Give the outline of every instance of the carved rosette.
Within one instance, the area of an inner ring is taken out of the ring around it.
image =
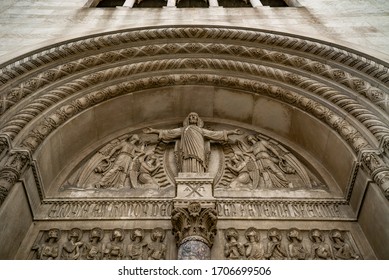
[[[178,248],[179,247],[186,242],[196,240],[206,244],[210,248],[212,247],[217,230],[216,228],[217,218],[217,211],[213,208],[203,208],[199,202],[192,202],[186,207],[177,207],[173,209],[171,219],[173,227],[172,232],[175,237]]]

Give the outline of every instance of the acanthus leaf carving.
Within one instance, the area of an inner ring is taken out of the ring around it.
[[[172,211],[171,221],[173,226],[172,233],[175,237],[177,245],[179,246],[184,243],[188,239],[193,237],[198,238],[209,247],[212,247],[215,235],[217,231],[216,227],[217,219],[217,211],[211,207],[207,207],[203,208],[199,202],[190,202],[187,207],[175,207]]]

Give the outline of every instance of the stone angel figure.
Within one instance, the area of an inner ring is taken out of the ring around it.
[[[133,165],[130,172],[130,177],[131,183],[134,188],[152,188],[157,189],[160,187],[157,181],[154,177],[158,172],[162,166],[160,161],[157,156],[152,153],[148,153],[146,154],[142,154],[134,158]]]
[[[123,188],[130,184],[126,180],[129,176],[130,168],[135,157],[144,154],[145,145],[141,140],[137,134],[129,135],[128,134],[116,139],[115,139],[101,149],[88,161],[76,180],[76,185],[83,187],[92,187],[100,189],[117,188]],[[97,173],[101,176],[96,176]]]
[[[235,154],[226,162],[226,166],[235,177],[229,184],[228,188],[235,189],[254,189],[259,183],[259,175],[258,168],[256,164],[253,159],[248,156],[244,156],[241,152]]]
[[[248,173],[253,179],[253,189],[260,188],[292,188],[296,187],[292,181],[287,178],[288,173],[289,174],[297,175],[300,181],[298,184],[305,187],[311,186],[311,181],[305,168],[296,157],[289,152],[287,152],[272,141],[266,140],[258,136],[249,135],[245,137],[247,141],[237,140],[234,150],[235,154],[241,153],[248,159],[247,162],[249,173]],[[260,176],[257,180],[256,176]]]

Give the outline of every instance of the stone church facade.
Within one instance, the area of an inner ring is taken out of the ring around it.
[[[316,1],[285,1],[287,7],[262,6],[266,1],[243,2],[251,6],[225,8],[210,0],[207,8],[179,8],[178,3],[167,1],[165,8],[143,7],[148,0],[133,2],[118,8],[98,8],[99,1],[69,1],[62,12],[56,0],[36,6],[9,0],[0,13],[0,17],[5,26],[0,53],[0,259],[345,259],[389,259],[389,95],[388,44],[376,38],[358,45],[359,39],[373,31],[354,30],[349,39],[334,37],[320,12],[329,7]],[[40,20],[53,23],[52,27],[29,28],[15,24],[19,21],[31,24]],[[381,1],[367,1],[379,11],[389,10],[389,5]],[[309,15],[315,25],[313,29],[299,27]],[[350,25],[356,19],[340,14],[331,16],[334,23],[343,16]],[[373,27],[377,34],[389,20],[387,16]],[[110,26],[95,22],[97,26],[83,25],[99,18]],[[17,11],[26,16],[15,20],[11,15]],[[290,26],[286,14],[298,24]],[[58,11],[58,20],[69,25],[61,25],[52,11]]]

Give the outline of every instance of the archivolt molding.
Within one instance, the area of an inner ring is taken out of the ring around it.
[[[248,91],[254,94],[263,94],[302,109],[331,127],[349,144],[357,155],[364,149],[379,149],[378,144],[389,137],[388,119],[389,103],[388,87],[389,83],[389,70],[385,63],[358,53],[306,39],[258,30],[217,27],[204,27],[176,26],[123,31],[90,36],[43,49],[0,66],[0,115],[2,124],[0,130],[0,155],[4,156],[5,151],[10,149],[10,145],[17,149],[22,148],[34,152],[47,136],[67,120],[91,106],[120,95],[149,88],[191,84],[211,85]],[[387,181],[388,175],[368,169],[377,182]],[[345,120],[346,113],[352,115],[356,120]],[[373,141],[366,131],[370,132],[377,140]],[[385,157],[384,165],[389,165]]]
[[[282,83],[296,87],[302,91],[313,93],[312,97],[320,101],[320,98],[324,98],[353,116],[367,128],[376,137],[378,141],[389,132],[388,126],[384,123],[374,114],[367,109],[352,97],[342,93],[341,89],[334,88],[323,83],[291,72],[251,63],[232,60],[204,58],[182,58],[178,59],[165,59],[136,63],[95,72],[91,74],[84,76],[63,85],[42,95],[17,113],[9,120],[7,125],[1,129],[13,138],[23,129],[25,125],[35,118],[44,110],[65,99],[74,95],[78,92],[79,94],[89,88],[100,84],[103,85],[114,80],[126,77],[130,78],[148,71],[157,73],[180,69],[180,72],[200,68],[220,73],[226,71],[238,73],[244,73],[253,76],[253,79],[272,79],[271,83]],[[169,85],[160,80],[155,82],[163,86]],[[88,102],[84,101],[85,104],[80,103],[81,107],[85,107]],[[177,84],[175,82],[170,85]]]
[[[95,105],[117,96],[141,90],[159,87],[162,85],[184,85],[193,84],[216,85],[254,92],[256,94],[263,94],[293,105],[311,114],[316,118],[321,120],[339,133],[342,138],[349,143],[353,150],[357,153],[364,148],[371,148],[369,143],[350,123],[330,109],[319,103],[309,98],[275,85],[258,81],[235,77],[231,77],[209,74],[176,74],[174,75],[167,75],[142,78],[109,86],[101,90],[92,92],[73,100],[69,103],[62,106],[46,117],[30,131],[20,144],[23,147],[35,151],[47,136],[66,121],[88,108]]]

